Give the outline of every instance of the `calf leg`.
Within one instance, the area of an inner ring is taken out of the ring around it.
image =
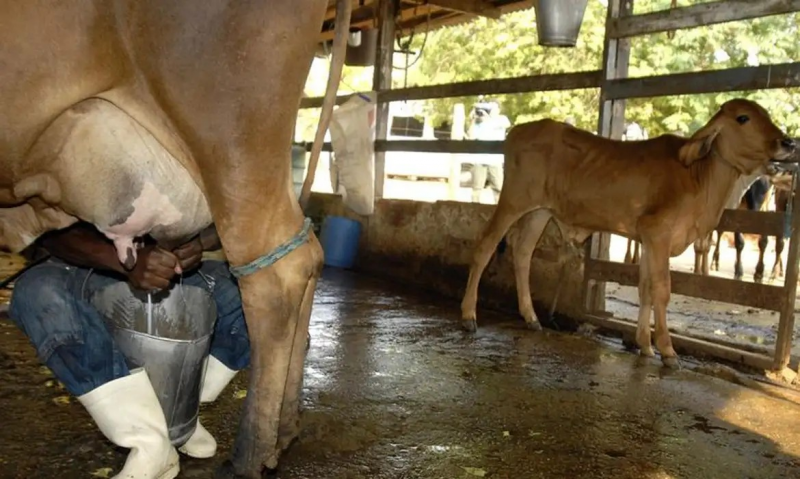
[[[513,246],[513,256],[519,312],[523,317],[528,327],[533,330],[541,330],[541,326],[533,308],[530,287],[530,270],[532,254],[539,240],[551,217],[550,213],[545,210],[537,210],[525,215],[520,221],[521,225],[517,241]]]
[[[502,194],[500,200],[489,223],[486,227],[475,251],[464,296],[461,303],[462,325],[467,331],[476,331],[477,327],[476,320],[476,307],[479,282],[483,272],[489,261],[498,243],[508,230],[510,226],[520,218],[527,211],[515,208],[512,204],[504,202]]]
[[[764,261],[765,252],[768,245],[768,236],[762,234],[759,239],[758,245],[759,249],[759,256],[754,275],[754,282],[759,283],[763,282],[764,268],[765,270]]]
[[[650,291],[651,287],[648,263],[648,251],[644,248],[640,265],[639,283],[638,288],[640,304],[638,318],[636,336],[636,341],[640,349],[640,355],[650,357],[655,355],[652,347],[650,322],[652,307],[651,295]]]
[[[740,233],[734,233],[736,253],[735,271],[734,278],[736,280],[741,280],[743,276],[743,270],[741,258],[743,247],[744,249],[744,236]]]
[[[678,367],[678,357],[673,348],[667,325],[666,311],[671,292],[671,276],[670,278],[668,247],[664,247],[656,243],[647,256],[648,268],[647,272],[650,279],[650,290],[655,323],[655,343],[662,357],[662,361],[666,367]]]

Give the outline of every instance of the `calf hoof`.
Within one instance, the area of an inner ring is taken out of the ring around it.
[[[754,275],[754,282],[759,284],[763,282],[763,276],[761,275]]]
[[[672,357],[662,357],[662,362],[664,366],[670,369],[674,369],[676,370],[680,369],[680,362],[678,357],[674,356]]]
[[[477,323],[475,319],[464,319],[466,320],[462,320],[462,327],[465,331],[470,332],[476,332],[477,330]]]
[[[539,321],[535,319],[531,320],[526,320],[526,325],[529,330],[534,331],[541,331],[542,327]]]

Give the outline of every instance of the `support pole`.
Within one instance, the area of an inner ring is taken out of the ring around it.
[[[392,71],[396,24],[395,22],[398,6],[397,0],[380,0],[378,8],[378,21],[379,35],[374,69],[373,90],[379,92],[390,90],[392,86]],[[390,103],[378,103],[376,111],[376,140],[386,140],[389,129],[389,113]],[[375,152],[375,197],[376,201],[384,197],[385,167],[385,152]]]
[[[609,39],[608,33],[615,22],[621,17],[632,15],[633,9],[633,0],[610,0],[608,4],[608,11],[606,23],[606,37],[603,58],[603,70],[600,97],[600,107],[598,127],[598,134],[609,138],[620,139],[624,130],[625,108],[625,100],[607,100],[604,95],[607,81],[627,77],[630,52],[630,42],[626,39]],[[586,312],[594,314],[603,314],[605,310],[605,283],[584,279],[585,294],[584,299]],[[590,239],[586,252],[587,258],[602,259],[609,259],[610,233],[594,233]]]
[[[461,155],[457,153],[451,153],[450,158],[450,175],[448,181],[448,199],[454,201],[458,200],[458,193],[460,189],[461,179]],[[463,140],[465,136],[465,124],[466,120],[465,105],[462,103],[457,103],[453,109],[451,136],[451,140]]]
[[[775,350],[774,370],[780,372],[789,365],[793,340],[793,334],[795,322],[795,304],[797,289],[798,274],[800,273],[800,197],[798,191],[800,187],[800,181],[793,181],[791,204],[791,229],[790,241],[787,262],[787,266],[783,289],[784,295],[781,307]]]

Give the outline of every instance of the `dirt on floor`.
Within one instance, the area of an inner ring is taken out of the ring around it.
[[[306,367],[301,436],[282,458],[277,477],[288,479],[537,478],[601,479],[800,478],[800,407],[796,403],[688,370],[664,370],[657,359],[645,360],[596,338],[550,331],[536,333],[526,330],[521,319],[481,311],[476,335],[459,330],[458,303],[347,272],[326,269],[317,291],[311,329],[312,340]],[[80,404],[68,396],[36,358],[25,337],[5,318],[0,321],[0,477],[33,479],[109,477],[123,465],[127,451],[114,447],[102,437]],[[218,456],[207,461],[182,457],[182,478],[209,478],[228,455],[236,432],[247,373],[239,375],[216,403],[201,408],[202,421],[219,442]]]

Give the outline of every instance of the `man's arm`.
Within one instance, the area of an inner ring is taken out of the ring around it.
[[[79,223],[71,227],[45,234],[40,241],[43,247],[52,255],[77,266],[122,274],[136,288],[147,291],[169,288],[170,282],[178,270],[178,259],[174,254],[152,245],[146,246],[138,251],[136,264],[132,271],[127,271],[119,261],[115,246],[94,227],[86,223]]]
[[[113,244],[91,225],[86,223],[79,223],[65,229],[50,232],[42,236],[40,243],[51,255],[78,266],[116,272],[127,276],[127,272],[119,261],[116,250]]]
[[[211,225],[202,231],[199,236],[200,243],[204,251],[216,251],[222,248],[221,241],[218,235],[217,230],[215,224],[211,224]]]

